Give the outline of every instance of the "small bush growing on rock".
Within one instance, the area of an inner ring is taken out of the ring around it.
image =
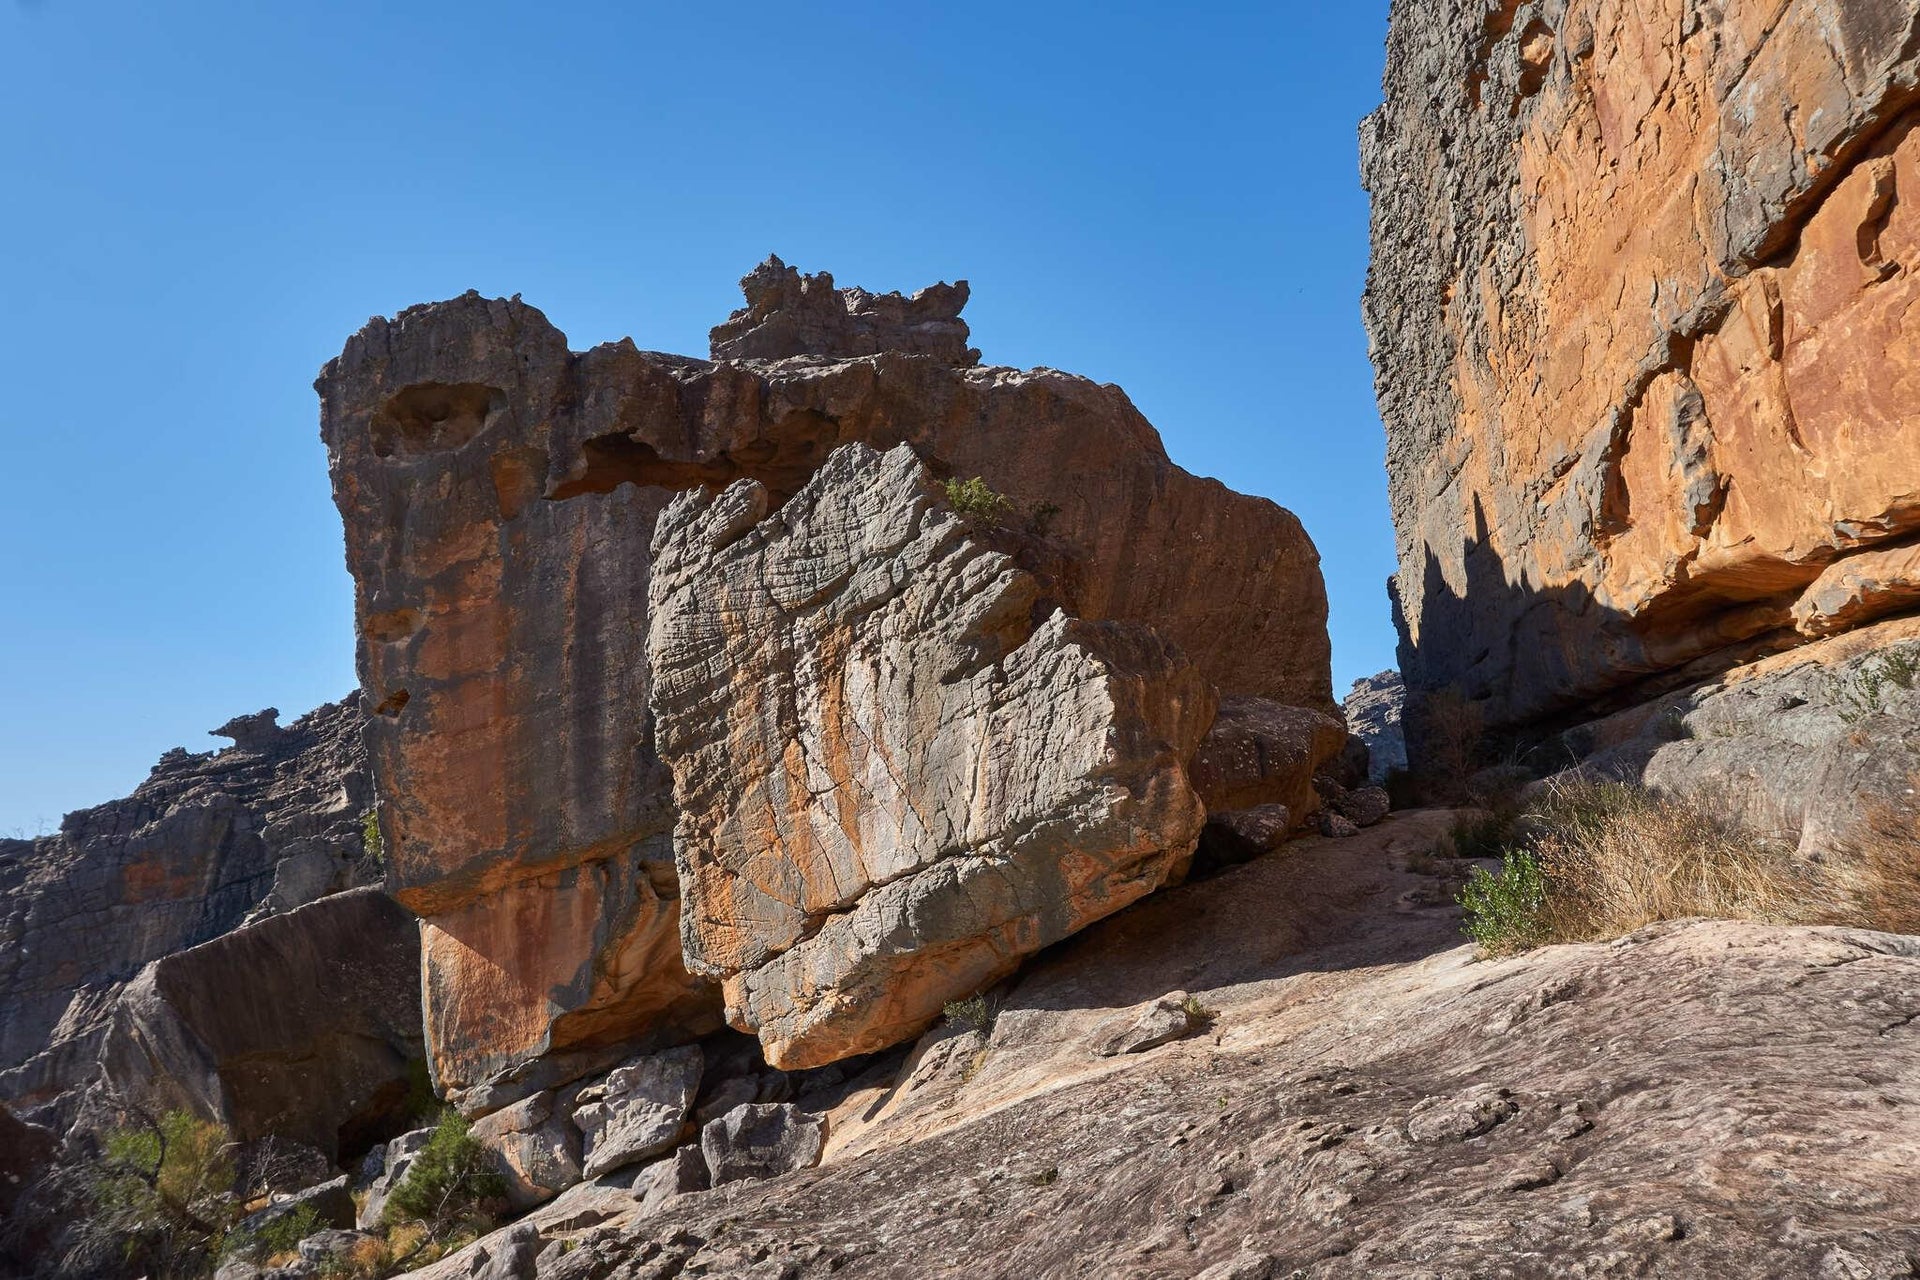
[[[361,836],[363,856],[376,866],[384,866],[384,846],[377,807],[370,807],[361,816]]]
[[[146,1274],[156,1280],[176,1280],[208,1274],[240,1212],[231,1137],[223,1127],[175,1110],[155,1120],[144,1117],[106,1134],[92,1179],[91,1212],[73,1224],[67,1261],[70,1269],[84,1275],[116,1252],[131,1274]]]
[[[505,1188],[504,1179],[493,1169],[483,1145],[472,1136],[467,1121],[451,1108],[443,1113],[428,1140],[390,1196],[383,1211],[383,1226],[411,1221],[423,1224],[435,1240],[443,1240],[455,1233],[488,1227]]]
[[[1463,930],[1489,955],[1508,955],[1548,942],[1545,924],[1546,892],[1539,862],[1531,852],[1511,849],[1504,854],[1502,870],[1496,874],[1476,865],[1458,899],[1465,912]]]
[[[1002,522],[1012,509],[1012,504],[1006,497],[988,487],[982,478],[977,476],[969,479],[949,479],[942,484],[949,507],[964,520],[974,525]]]
[[[966,999],[946,1003],[943,1008],[944,1017],[952,1025],[971,1031],[990,1032],[995,1021],[996,1013],[990,1000],[983,994],[977,994]]]
[[[271,1261],[294,1253],[300,1241],[325,1227],[316,1211],[311,1205],[302,1205],[293,1211],[271,1221],[256,1231],[236,1234],[229,1238],[227,1252],[231,1254],[249,1254]]]

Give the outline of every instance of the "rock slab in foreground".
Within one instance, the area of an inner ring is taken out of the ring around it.
[[[1215,711],[1211,687],[1181,656],[1142,627],[1036,616],[1043,586],[942,507],[926,468],[906,445],[885,454],[857,445],[844,447],[776,514],[765,486],[742,481],[716,497],[694,490],[664,512],[655,538],[649,642],[658,748],[675,772],[684,949],[691,970],[722,977],[730,1021],[759,1035],[771,1064],[812,1067],[900,1042],[923,1030],[947,1003],[1008,974],[1023,957],[1144,896],[1184,871],[1205,814],[1182,768]]]

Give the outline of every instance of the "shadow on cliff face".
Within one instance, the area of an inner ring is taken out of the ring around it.
[[[1405,730],[1414,773],[1431,772],[1466,719],[1479,739],[1474,765],[1525,764],[1538,770],[1570,764],[1561,748],[1541,746],[1569,727],[1716,677],[1733,667],[1806,642],[1786,624],[1791,598],[1730,598],[1702,590],[1635,617],[1603,603],[1584,582],[1535,587],[1511,569],[1491,542],[1485,510],[1475,496],[1472,533],[1463,546],[1464,581],[1454,583],[1431,546],[1427,546],[1422,579],[1418,641],[1413,640],[1396,581],[1389,584],[1407,698]]]

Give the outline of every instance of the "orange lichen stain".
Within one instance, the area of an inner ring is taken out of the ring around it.
[[[149,853],[126,865],[122,871],[122,901],[128,905],[175,900],[193,895],[200,889],[196,876],[170,864],[162,853]]]

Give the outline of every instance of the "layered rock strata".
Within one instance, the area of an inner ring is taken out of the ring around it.
[[[1743,0],[1620,5],[1600,0],[1398,0],[1393,9],[1383,107],[1363,128],[1363,171],[1374,201],[1374,264],[1364,309],[1374,344],[1398,544],[1403,669],[1415,698],[1449,686],[1480,706],[1489,729],[1528,724],[1607,696],[1628,699],[1650,677],[1697,678],[1745,657],[1915,607],[1914,560],[1891,551],[1920,532],[1920,384],[1911,367],[1920,327],[1920,216],[1909,195],[1920,188],[1920,4],[1913,0]]]
[[[639,351],[629,340],[573,355],[558,330],[526,303],[468,296],[371,322],[321,374],[322,426],[357,592],[360,676],[369,696],[368,750],[381,789],[391,892],[423,917],[426,1008],[435,1079],[458,1096],[496,1106],[554,1081],[510,1080],[536,1060],[600,1052],[662,1027],[689,1039],[717,1019],[719,999],[681,967],[669,778],[655,748],[644,646],[653,523],[676,491],[756,480],[775,506],[797,492],[838,444],[912,445],[938,476],[983,477],[1024,533],[1021,555],[1045,572],[1062,608],[1081,620],[1148,623],[1223,691],[1331,711],[1323,587],[1313,546],[1290,513],[1174,468],[1154,432],[1118,389],[1053,371],[974,367],[952,346],[849,356],[874,334],[895,334],[889,305],[854,298],[778,324],[792,280],[776,271],[741,321],[715,337],[721,347],[760,329],[800,333],[764,350],[825,352],[773,360],[700,360]]]
[[[765,485],[743,480],[716,497],[695,489],[668,508],[655,535],[649,647],[657,748],[675,771],[684,953],[692,969],[722,979],[730,1022],[758,1035],[773,1066],[808,1067],[885,1047],[919,1033],[944,1007],[1009,973],[1023,957],[1134,901],[1183,873],[1205,814],[1183,767],[1214,715],[1214,691],[1185,658],[1139,624],[1081,622],[1042,604],[1046,586],[944,509],[932,477],[911,448],[843,447],[775,514]]]
[[[47,1106],[91,1078],[119,989],[151,961],[228,933],[252,916],[282,911],[380,876],[363,838],[362,817],[374,803],[355,699],[319,708],[282,729],[273,711],[237,718],[215,732],[236,742],[219,753],[168,752],[129,798],[67,815],[58,833],[30,841],[0,840],[0,1099],[27,1110]]]

